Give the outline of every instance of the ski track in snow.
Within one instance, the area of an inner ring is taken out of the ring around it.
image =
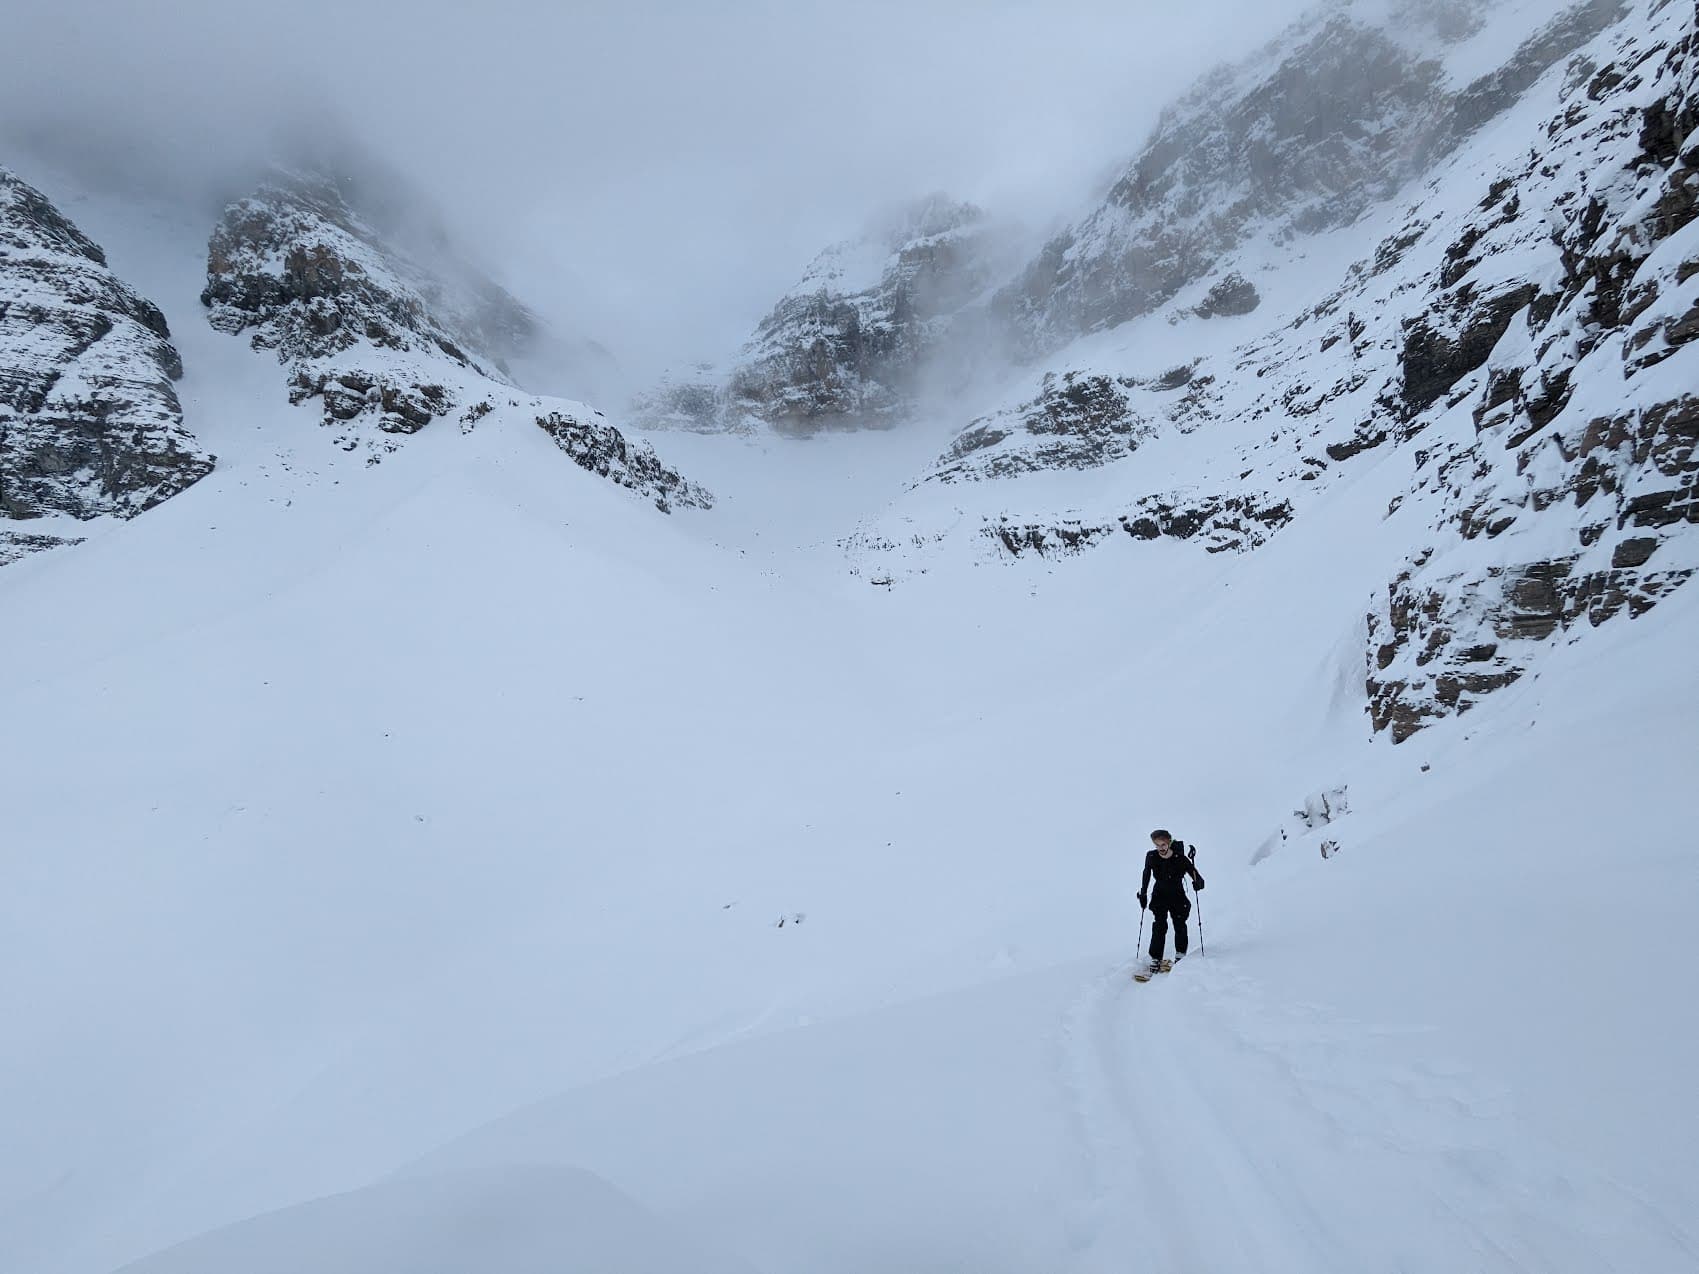
[[[1131,980],[1132,961],[1093,977],[1062,1017],[1058,1073],[1072,1132],[1080,1144],[1078,1178],[1064,1236],[1074,1270],[1120,1270],[1137,1255],[1158,1271],[1359,1269],[1521,1271],[1637,1271],[1699,1268],[1699,1244],[1688,1225],[1661,1213],[1625,1187],[1528,1140],[1515,1129],[1507,1092],[1445,1061],[1398,1062],[1382,1056],[1425,1030],[1350,1022],[1310,1004],[1279,1004],[1266,986],[1195,954],[1179,969],[1142,986]]]

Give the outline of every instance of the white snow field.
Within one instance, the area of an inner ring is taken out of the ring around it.
[[[328,446],[313,409],[284,406],[280,368],[199,320],[199,224],[67,200],[121,275],[163,306],[184,357],[187,424],[220,458],[212,476],[136,521],[0,571],[0,1270],[7,1274],[403,1274],[682,1271],[1684,1271],[1699,1268],[1699,1033],[1690,986],[1698,905],[1699,594],[1691,589],[1552,651],[1536,673],[1398,747],[1370,736],[1363,706],[1365,608],[1409,542],[1387,502],[1411,480],[1407,447],[1364,461],[1254,554],[1124,540],[1068,562],[991,563],[946,545],[890,589],[855,574],[838,543],[923,469],[949,428],[796,441],[664,436],[661,454],[721,501],[672,516],[573,467],[540,430],[500,418],[468,435],[439,423],[373,468]],[[1156,825],[1200,846],[1202,932],[1176,972],[1137,986],[1137,869]],[[1311,829],[1292,812],[1343,787],[1350,811]]]

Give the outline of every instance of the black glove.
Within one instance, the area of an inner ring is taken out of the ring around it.
[[[1194,889],[1201,892],[1205,885],[1204,879],[1200,876],[1194,880]]]
[[[1142,911],[1148,908],[1148,902],[1145,893],[1141,892],[1137,897]]]

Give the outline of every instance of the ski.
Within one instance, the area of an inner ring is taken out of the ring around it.
[[[1147,965],[1132,972],[1133,981],[1142,983],[1150,981],[1155,974],[1169,972],[1173,967],[1173,960],[1164,959],[1153,965]]]

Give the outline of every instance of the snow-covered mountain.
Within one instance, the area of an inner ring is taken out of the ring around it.
[[[78,524],[103,516],[130,518],[187,488],[210,471],[214,462],[186,428],[173,384],[183,371],[163,313],[112,273],[101,250],[39,192],[0,166],[0,520],[0,565],[27,551],[78,540]]]
[[[728,370],[705,366],[670,376],[634,404],[636,419],[650,427],[739,432],[762,428],[802,436],[829,429],[884,427],[903,419],[914,410],[924,360],[937,355],[959,313],[980,297],[992,280],[995,255],[984,211],[936,193],[886,217],[857,238],[831,246],[818,255],[798,282],[774,305]]]
[[[399,438],[450,416],[468,431],[494,412],[527,412],[580,467],[650,497],[663,512],[679,505],[708,508],[712,496],[661,463],[646,443],[632,443],[614,426],[583,404],[529,396],[515,384],[507,362],[532,355],[543,334],[536,315],[456,256],[441,230],[421,229],[395,208],[418,209],[418,196],[402,200],[389,191],[394,182],[367,182],[310,171],[281,172],[226,209],[210,239],[203,301],[214,329],[248,336],[254,350],[273,351],[287,370],[290,402],[319,401],[325,423],[344,450],[364,449],[374,463],[397,448]],[[421,238],[434,250],[430,267],[413,259],[407,240]]]
[[[38,172],[0,223],[0,440],[26,436],[31,496],[76,520],[83,541],[0,567],[0,1022],[0,1272],[169,1274],[960,1270],[1684,1271],[1699,1264],[1691,965],[1699,705],[1695,396],[1699,383],[1699,18],[1689,0],[1332,3],[1176,104],[1104,199],[1033,260],[1003,263],[976,216],[948,205],[820,259],[736,366],[675,380],[666,462],[593,408],[519,388],[530,313],[377,191],[310,173],[272,179],[219,217]],[[13,386],[84,377],[64,342],[108,324],[127,416],[108,441],[195,459],[195,478],[104,498],[101,474],[54,458],[88,421],[19,405]],[[1188,958],[1145,986],[1140,862],[1157,825],[1197,848]]]
[[[1475,8],[1429,7],[1370,26],[1337,7],[1302,23],[1265,57],[1210,79],[1171,114],[1106,204],[1046,252],[1070,264],[1021,304],[1035,342],[1131,320],[1063,348],[1020,396],[966,425],[906,498],[850,541],[862,569],[882,581],[925,561],[911,546],[969,536],[983,556],[1072,553],[1119,538],[1188,540],[1211,552],[1255,550],[1350,472],[1386,462],[1409,475],[1386,513],[1408,527],[1408,550],[1387,567],[1389,586],[1370,606],[1365,672],[1373,724],[1398,738],[1515,680],[1577,625],[1642,611],[1692,574],[1693,441],[1694,327],[1694,15],[1688,5],[1657,3]],[[1230,267],[1272,298],[1264,307],[1225,319],[1188,299],[1213,269]],[[1385,136],[1343,107],[1381,101],[1350,77],[1365,66],[1382,96],[1405,84],[1372,111]],[[1427,52],[1398,54],[1394,34]],[[1150,283],[1150,262],[1172,273]]]
[[[441,362],[477,378],[510,385],[501,354],[523,346],[537,325],[533,315],[492,283],[481,281],[462,296],[453,295],[437,274],[411,260],[352,206],[346,181],[320,173],[281,173],[226,209],[210,240],[203,302],[215,329],[247,335],[255,350],[272,350],[288,368],[292,399],[319,398],[328,422],[349,422],[368,415],[385,434],[410,434],[458,407],[437,368]]]
[[[206,251],[199,312],[176,317],[239,336],[281,365],[278,390],[293,404],[313,402],[333,443],[374,465],[434,420],[451,420],[463,432],[512,416],[540,428],[580,468],[641,495],[661,510],[711,507],[713,497],[584,403],[526,392],[508,368],[562,347],[533,313],[457,255],[416,194],[400,197],[386,173],[365,182],[319,170],[277,170],[251,195],[229,204],[213,228]],[[181,492],[212,470],[216,459],[197,441],[173,386],[186,370],[163,312],[108,268],[105,254],[40,191],[0,168],[0,518],[0,565],[30,552],[80,542],[96,519],[130,518]]]
[[[1094,211],[1053,239],[996,301],[1031,350],[1045,351],[1152,312],[1209,279],[1220,288],[1241,255],[1255,260],[1257,249],[1351,225],[1516,102],[1537,78],[1626,12],[1622,0],[1582,0],[1553,15],[1550,2],[1490,7],[1473,0],[1343,0],[1318,7],[1259,56],[1207,77],[1167,112],[1151,138]],[[1484,52],[1505,49],[1506,27],[1540,25],[1505,58],[1489,55],[1490,69],[1477,70]]]

